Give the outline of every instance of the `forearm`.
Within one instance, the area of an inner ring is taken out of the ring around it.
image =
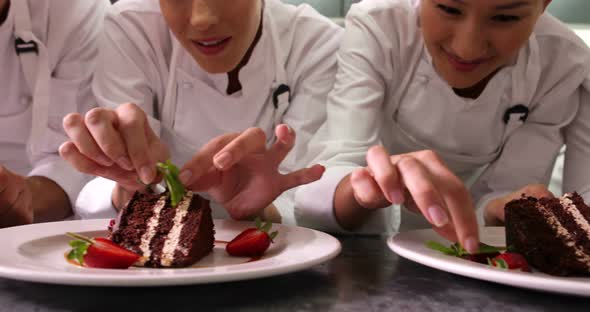
[[[41,176],[31,176],[26,179],[27,183],[32,195],[33,222],[37,223],[42,222],[59,221],[71,216],[73,213],[70,200],[64,190],[56,183],[52,180]]]
[[[371,213],[371,210],[363,208],[357,201],[354,195],[354,192],[350,180],[350,173],[338,185],[334,197],[334,211],[336,219],[341,226],[348,231],[352,231],[358,228],[367,221]]]

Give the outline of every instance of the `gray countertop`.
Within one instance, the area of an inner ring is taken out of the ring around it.
[[[494,311],[590,311],[590,300],[584,298],[556,295],[509,287],[462,277],[429,268],[398,257],[387,248],[384,237],[340,237],[343,247],[342,253],[334,260],[301,272],[256,280],[206,285],[158,288],[109,288],[45,285],[0,279],[0,311],[174,311],[218,311],[229,310],[252,311]]]

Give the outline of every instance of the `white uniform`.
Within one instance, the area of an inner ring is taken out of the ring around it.
[[[436,72],[422,38],[419,20],[419,2],[415,0],[366,0],[353,6],[346,19],[346,30],[338,59],[339,67],[334,89],[329,96],[327,109],[328,121],[313,140],[311,149],[329,168],[321,181],[300,188],[296,194],[296,212],[307,225],[330,231],[343,231],[334,218],[332,201],[336,187],[340,180],[355,168],[366,165],[365,155],[369,147],[381,143],[392,153],[397,154],[429,149],[437,151],[449,167],[470,185],[476,207],[481,207],[491,199],[532,183],[548,183],[555,158],[563,144],[567,144],[564,190],[581,192],[588,201],[590,197],[590,99],[589,93],[590,53],[585,44],[561,23],[547,13],[541,17],[530,39],[520,51],[514,64],[501,69],[491,80],[482,94],[475,100],[458,97],[452,89]],[[392,208],[377,212],[361,231],[372,233],[395,230],[399,221],[399,208]],[[508,110],[520,104],[528,114],[507,114]]]
[[[67,138],[62,129],[62,119],[69,112],[84,111],[96,104],[90,88],[91,77],[94,67],[94,61],[98,48],[97,39],[109,1],[61,0],[19,0],[11,1],[7,19],[0,27],[0,66],[2,73],[0,80],[0,93],[2,97],[0,108],[0,164],[19,175],[44,176],[54,181],[63,188],[73,205],[80,190],[88,178],[69,166],[58,154],[58,148]],[[14,46],[18,39],[23,39],[18,45],[19,54]]]
[[[297,131],[297,144],[280,169],[288,171],[305,166],[299,161],[306,152],[307,142],[325,119],[325,103],[327,94],[332,87],[336,68],[336,54],[342,29],[306,5],[297,7],[284,4],[277,0],[267,0],[264,7],[262,35],[248,63],[240,72],[242,91],[227,96],[227,74],[210,74],[204,71],[172,35],[164,20],[157,0],[132,0],[116,3],[110,11],[105,22],[105,36],[93,87],[100,105],[113,108],[123,103],[132,102],[142,107],[151,118],[152,127],[171,149],[173,162],[181,166],[205,144],[216,136],[246,129],[253,126],[262,127],[270,140],[274,139],[274,126],[284,122]],[[77,212],[85,218],[108,217],[115,213],[110,200],[113,183],[104,179],[96,179],[84,188],[77,205]],[[292,201],[277,204],[284,222],[293,222]],[[273,95],[281,85],[289,86],[291,93],[277,94],[277,108],[273,102]],[[214,217],[226,217],[225,209],[214,209]]]

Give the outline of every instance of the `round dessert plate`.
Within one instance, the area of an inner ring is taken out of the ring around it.
[[[394,252],[403,257],[421,264],[440,270],[472,278],[518,287],[550,292],[590,297],[590,278],[570,277],[557,277],[545,274],[537,271],[532,273],[505,270],[443,254],[426,246],[426,242],[434,241],[447,245],[452,244],[437,235],[432,229],[411,231],[400,233],[387,240],[388,245]],[[481,241],[494,246],[505,246],[505,235],[503,227],[486,227],[480,229]]]
[[[341,249],[340,241],[327,234],[306,228],[274,224],[272,230],[280,232],[274,242],[261,259],[231,257],[225,253],[225,243],[232,239],[245,229],[253,226],[253,222],[241,222],[226,220],[215,220],[216,242],[213,252],[189,268],[171,269],[132,268],[124,270],[85,268],[69,263],[64,256],[70,248],[68,243],[71,239],[64,232],[74,232],[91,237],[106,237],[109,219],[101,220],[84,220],[37,224],[0,229],[0,277],[25,281],[69,285],[114,286],[152,286],[212,283],[252,279],[278,275],[305,269],[327,261],[338,255]]]

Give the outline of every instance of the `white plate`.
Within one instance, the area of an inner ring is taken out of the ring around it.
[[[403,257],[427,266],[444,271],[464,276],[512,286],[551,292],[584,296],[590,296],[590,278],[568,277],[557,277],[538,272],[531,273],[514,271],[508,271],[473,262],[455,257],[445,255],[438,251],[433,250],[425,246],[426,241],[436,241],[443,244],[451,244],[440,237],[432,230],[419,230],[400,233],[387,240],[388,245],[394,252]],[[505,246],[505,235],[503,227],[487,227],[480,229],[481,240],[485,243],[496,246]]]
[[[287,273],[305,269],[329,260],[338,255],[341,249],[340,241],[327,234],[309,229],[275,224],[272,229],[279,232],[275,241],[260,260],[252,261],[246,258],[229,257],[225,252],[225,243],[216,242],[213,252],[192,267],[179,269],[167,269],[131,268],[127,270],[93,269],[76,266],[67,262],[64,256],[69,249],[68,243],[71,239],[65,235],[65,231],[80,233],[87,236],[96,237],[106,236],[109,219],[72,221],[38,224],[0,229],[0,277],[33,282],[74,285],[113,286],[146,286],[198,284],[253,279]],[[239,222],[227,220],[215,220],[216,241],[229,241],[246,228],[254,226],[252,222]]]

